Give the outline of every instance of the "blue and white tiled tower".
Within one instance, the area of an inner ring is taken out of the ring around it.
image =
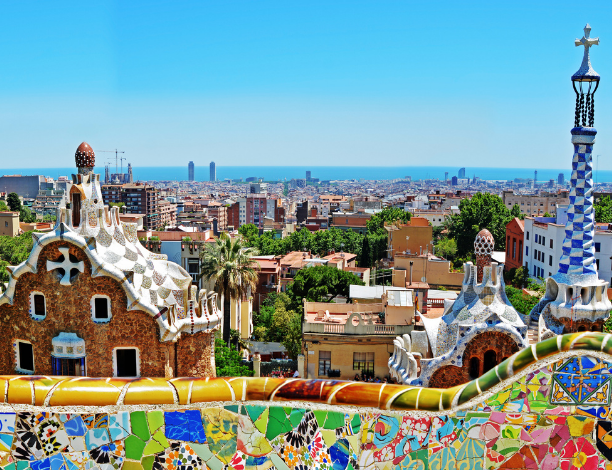
[[[571,78],[576,97],[576,105],[574,127],[571,132],[574,149],[570,187],[568,218],[565,228],[565,236],[558,270],[556,274],[547,279],[545,296],[531,312],[532,319],[539,319],[539,340],[545,339],[556,334],[578,331],[600,330],[612,307],[607,297],[608,283],[598,278],[594,244],[595,224],[593,202],[592,152],[597,132],[594,127],[594,95],[599,85],[600,77],[590,64],[590,47],[599,44],[599,39],[590,37],[590,26],[586,24],[583,38],[575,41],[575,46],[584,46],[584,54],[581,67]]]

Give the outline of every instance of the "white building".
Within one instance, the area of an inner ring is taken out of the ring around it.
[[[525,232],[524,247],[524,264],[528,269],[531,278],[548,277],[557,272],[562,252],[562,246],[565,235],[565,225],[559,223],[563,217],[567,218],[566,212],[559,207],[557,219],[553,223],[551,218],[535,217],[526,217],[524,221]],[[596,226],[594,238],[595,252],[599,278],[605,281],[612,282],[612,230],[603,230]]]

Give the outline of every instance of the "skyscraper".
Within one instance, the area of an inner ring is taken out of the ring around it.
[[[194,171],[195,169],[193,161],[190,161],[188,165],[188,181],[194,181]]]
[[[310,181],[311,179],[311,171],[306,171],[306,181]]]
[[[458,174],[458,178],[461,179],[465,178],[465,168],[460,168]]]
[[[448,179],[448,172],[445,172],[445,178],[444,176],[445,183]]]
[[[559,173],[557,181],[559,185],[563,185],[564,183],[564,175],[563,173]]]
[[[214,161],[213,160],[210,164],[210,181],[212,182],[216,181],[216,166]]]

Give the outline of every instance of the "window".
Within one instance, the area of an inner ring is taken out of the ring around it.
[[[112,316],[111,313],[111,305],[110,298],[105,295],[101,295],[97,294],[92,297],[91,302],[92,318],[94,322],[99,323],[105,322],[109,322]]]
[[[542,237],[541,242],[542,246],[545,246],[545,237]]]
[[[126,348],[121,347],[113,349],[113,359],[114,377],[140,377],[140,367],[139,352],[137,348],[132,348],[128,347]]]
[[[17,371],[23,373],[34,373],[34,358],[33,347],[31,343],[19,340],[18,339],[16,344],[17,348],[16,353],[17,367]]]
[[[595,245],[595,252],[600,252],[600,243],[596,242]]]
[[[374,371],[374,352],[353,352],[353,369],[371,373],[375,372]]]
[[[5,221],[5,227],[8,227],[9,226],[8,221]]]
[[[553,247],[553,239],[550,239],[549,243],[551,250]]]
[[[526,240],[529,240],[529,232],[526,232]]]
[[[319,371],[318,375],[321,376],[327,375],[331,367],[331,351],[319,351]]]
[[[41,321],[46,318],[46,302],[45,297],[42,293],[34,291],[30,295],[30,308],[29,312],[31,317],[35,320]]]
[[[516,240],[513,240],[512,251],[512,258],[515,259],[516,259]]]
[[[552,266],[552,262],[553,260],[552,255],[549,255],[549,266]]]
[[[528,252],[529,248],[527,245],[525,248],[525,256],[528,256]]]
[[[52,357],[52,375],[71,376],[85,376],[85,358],[60,358]]]

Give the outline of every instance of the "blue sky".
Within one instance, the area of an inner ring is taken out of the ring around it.
[[[75,148],[85,139],[95,150],[121,148],[134,166],[175,166],[193,160],[200,166],[214,159],[218,165],[432,165],[561,168],[570,167],[574,97],[569,77],[579,68],[583,50],[572,45],[587,21],[603,42],[592,51],[592,66],[604,77],[595,101],[596,153],[601,154],[600,169],[612,169],[612,110],[612,1],[590,1],[581,6],[569,1],[511,2],[310,1],[306,2],[266,1],[28,2],[4,0],[0,12],[0,167],[69,167]]]

